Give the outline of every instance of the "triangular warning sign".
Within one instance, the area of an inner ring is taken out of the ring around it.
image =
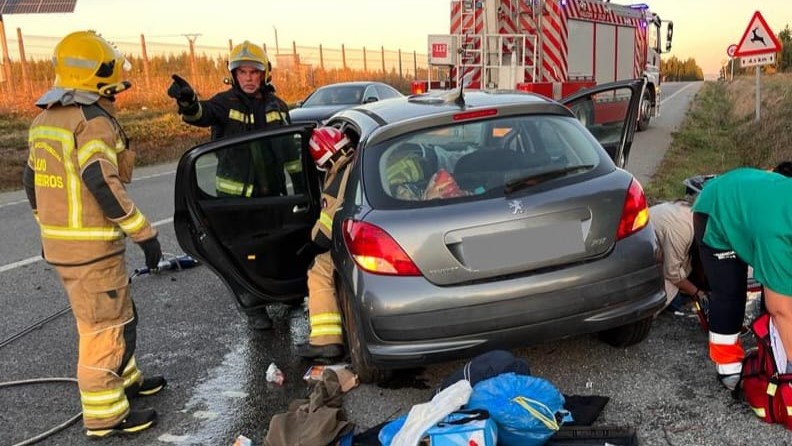
[[[773,53],[781,51],[781,44],[759,11],[756,11],[753,16],[740,41],[734,54],[735,57],[739,57]]]

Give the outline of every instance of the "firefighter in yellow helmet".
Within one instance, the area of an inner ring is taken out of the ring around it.
[[[141,247],[148,267],[156,269],[162,255],[156,231],[128,195],[124,185],[131,180],[133,160],[125,134],[115,117],[113,107],[114,95],[130,87],[123,75],[130,65],[119,51],[93,31],[79,31],[67,35],[56,45],[53,58],[55,77],[54,86],[35,103],[43,110],[34,120],[29,131],[29,158],[23,174],[23,184],[34,215],[40,227],[43,256],[55,268],[68,295],[79,333],[79,348],[77,374],[85,431],[89,438],[137,432],[152,426],[157,419],[154,409],[130,410],[129,399],[156,393],[166,385],[162,376],[144,377],[137,367],[135,357],[137,319],[135,306],[131,298],[125,264],[125,237],[129,237]]]
[[[289,124],[290,120],[287,104],[277,96],[273,87],[269,82],[271,78],[271,63],[262,48],[245,40],[230,51],[228,66],[232,78],[231,87],[207,100],[199,100],[194,90],[186,80],[175,74],[167,93],[176,100],[178,111],[184,122],[201,127],[211,127],[212,139],[233,136],[256,130],[268,129]],[[233,151],[225,150],[219,154],[215,187],[218,196],[250,198],[287,195],[286,172],[291,177],[293,185],[304,185],[300,151],[286,145],[285,140],[281,145],[273,143],[245,146]],[[251,328],[259,330],[271,329],[272,322],[266,311],[265,302],[242,289],[232,289],[240,308],[247,316]]]
[[[309,143],[310,153],[318,169],[326,171],[322,193],[322,207],[320,216],[312,230],[312,241],[300,250],[317,256],[308,272],[308,306],[310,330],[309,341],[298,346],[297,355],[310,359],[322,358],[327,359],[337,358],[343,354],[343,339],[342,320],[334,285],[334,267],[332,258],[329,252],[333,235],[333,219],[336,212],[342,206],[347,182],[351,169],[348,168],[355,154],[355,144],[343,131],[331,126],[315,128]]]

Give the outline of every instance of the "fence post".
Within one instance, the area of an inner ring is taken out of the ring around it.
[[[398,57],[399,75],[400,79],[403,79],[402,62],[402,55],[400,47],[398,50]]]
[[[364,45],[363,50],[363,68],[366,73],[368,71],[367,67],[366,48]]]
[[[382,69],[383,73],[386,73],[385,64],[385,55],[384,46],[381,46],[381,61]]]
[[[147,54],[147,48],[144,34],[141,33],[140,37],[141,45],[141,54],[143,66],[144,74],[144,79],[146,87],[151,87],[149,60]]]
[[[346,56],[345,52],[345,48],[344,44],[341,45],[342,55],[342,63],[344,71],[348,70],[347,69]]]
[[[233,43],[232,39],[229,39],[228,41],[229,55],[233,49]]]
[[[293,59],[293,65],[295,69],[299,66],[299,60],[297,52],[296,41],[293,41],[292,49],[293,51],[293,55],[292,53]]]
[[[25,52],[22,33],[20,28],[18,26],[17,31],[17,36],[20,58],[22,74],[22,79],[26,96],[30,96],[32,90],[31,85],[31,81],[28,75],[27,68]]]
[[[417,81],[418,78],[417,65],[417,55],[416,51],[413,51],[413,59],[414,73],[414,77]]]
[[[3,66],[5,71],[6,79],[7,91],[12,94],[14,90],[14,81],[12,76],[11,65],[5,32],[4,23],[2,19],[2,15],[0,15],[0,43],[2,46],[2,56]]]
[[[319,46],[319,47],[320,67],[323,72],[324,70],[324,66],[323,49],[321,43]]]

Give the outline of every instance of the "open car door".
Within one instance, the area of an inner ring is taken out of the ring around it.
[[[217,140],[191,148],[181,158],[176,173],[174,226],[179,243],[184,251],[206,264],[220,276],[237,296],[244,291],[270,302],[296,302],[306,295],[306,271],[312,258],[297,253],[310,238],[310,231],[319,215],[320,194],[318,173],[308,151],[308,143],[313,125],[293,125],[269,131],[255,132],[232,138]]]
[[[639,108],[643,92],[646,87],[646,80],[642,78],[603,84],[587,89],[581,90],[561,100],[563,104],[567,106],[600,143],[617,166],[621,168],[626,168],[634,135],[636,130]]]

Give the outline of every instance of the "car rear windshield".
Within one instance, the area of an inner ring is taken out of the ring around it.
[[[364,152],[364,178],[366,193],[376,208],[391,209],[442,205],[463,200],[474,200],[507,195],[528,189],[541,190],[587,177],[582,175],[595,172],[602,162],[603,151],[595,139],[573,118],[554,115],[526,115],[463,123],[456,123],[415,132],[366,148]]]
[[[360,86],[333,86],[324,88],[318,90],[305,101],[302,107],[337,105],[358,104],[362,103],[362,99],[364,87]]]

